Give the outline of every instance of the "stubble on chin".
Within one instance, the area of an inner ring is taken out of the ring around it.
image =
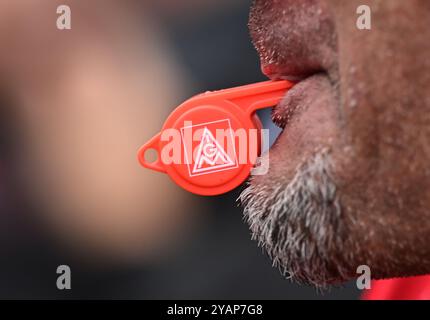
[[[344,241],[348,231],[344,219],[340,202],[339,192],[333,172],[334,163],[329,149],[322,149],[309,158],[298,166],[292,179],[286,182],[276,182],[275,185],[255,184],[251,181],[250,185],[241,195],[239,199],[244,207],[244,216],[250,227],[253,237],[268,254],[273,261],[274,266],[279,267],[282,273],[299,283],[309,284],[321,288],[327,285],[340,283],[349,280],[353,275],[355,270],[347,261],[342,252],[346,250]]]

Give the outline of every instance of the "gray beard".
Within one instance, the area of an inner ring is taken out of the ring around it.
[[[282,273],[300,283],[310,284],[321,288],[328,284],[340,283],[349,279],[354,275],[355,271],[343,257],[344,243],[347,233],[342,218],[342,211],[335,182],[332,176],[332,159],[328,150],[324,150],[317,153],[310,159],[298,166],[296,173],[292,180],[288,183],[279,182],[274,186],[255,186],[251,184],[241,195],[239,199],[244,206],[244,216],[250,226],[253,237],[267,252],[273,261],[274,266],[279,267]]]

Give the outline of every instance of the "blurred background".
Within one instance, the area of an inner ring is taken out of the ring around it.
[[[247,23],[250,0],[160,0],[156,1],[82,0],[0,0],[0,298],[46,299],[50,298],[151,299],[354,299],[361,295],[353,283],[321,293],[310,287],[298,286],[285,279],[251,238],[236,201],[241,189],[220,197],[206,198],[191,195],[174,185],[168,177],[141,168],[136,159],[137,149],[160,129],[167,115],[184,100],[197,93],[265,80],[260,71],[258,58],[248,36]],[[68,4],[72,11],[72,29],[60,31],[56,28],[57,8],[61,4]],[[72,290],[58,290],[56,268],[64,264],[70,266],[72,273]],[[261,114],[264,123],[273,130],[267,110]]]

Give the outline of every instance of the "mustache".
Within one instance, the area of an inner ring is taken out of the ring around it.
[[[244,218],[250,226],[252,237],[268,254],[273,261],[273,265],[279,268],[284,275],[299,283],[313,285],[319,288],[346,281],[354,275],[355,270],[339,257],[339,252],[345,251],[343,238],[347,232],[346,228],[342,221],[342,209],[336,184],[333,174],[333,161],[328,148],[319,151],[298,166],[295,175],[290,182],[280,183],[273,187],[251,185],[243,191],[238,200],[244,207]]]

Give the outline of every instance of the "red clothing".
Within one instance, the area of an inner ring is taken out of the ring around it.
[[[419,276],[415,277],[373,281],[371,289],[362,295],[364,300],[430,300],[430,274],[425,276]]]

